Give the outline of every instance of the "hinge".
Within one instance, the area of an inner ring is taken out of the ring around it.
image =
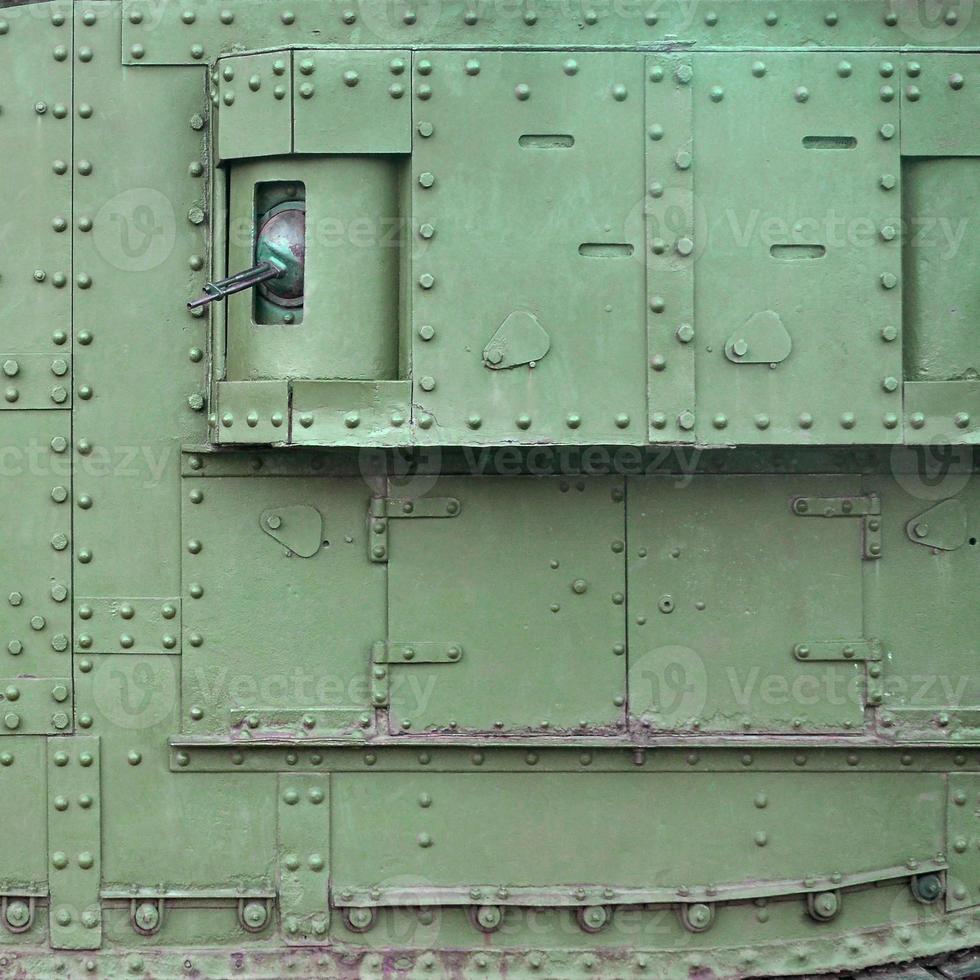
[[[880,558],[882,553],[882,524],[880,500],[876,493],[864,496],[818,497],[794,497],[791,502],[791,508],[794,514],[803,517],[859,517],[862,523],[862,558],[866,560],[875,560]]]
[[[826,662],[866,662],[866,701],[868,705],[877,706],[883,702],[884,692],[882,674],[883,646],[880,638],[853,640],[807,641],[797,643],[793,649],[793,655],[798,661],[805,662],[815,661]]]
[[[386,562],[389,556],[388,533],[388,520],[395,518],[449,518],[458,516],[461,511],[460,501],[453,497],[384,498],[376,497],[370,501],[370,537],[368,551],[369,559],[373,562]]]
[[[462,659],[463,649],[461,643],[449,641],[377,641],[372,646],[371,691],[372,704],[376,707],[387,707],[390,701],[390,668],[395,665],[455,663]]]
[[[797,660],[804,661],[880,661],[882,657],[880,640],[873,638],[871,639],[819,641],[815,642],[802,642],[795,645],[793,652]]]

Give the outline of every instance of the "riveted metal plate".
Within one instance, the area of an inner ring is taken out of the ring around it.
[[[980,729],[980,681],[976,669],[980,614],[976,598],[980,588],[980,565],[977,561],[980,536],[980,485],[972,475],[969,462],[957,459],[965,450],[946,446],[944,452],[934,450],[932,470],[914,467],[891,477],[864,477],[866,491],[877,492],[883,503],[883,558],[865,578],[866,630],[886,640],[888,653],[882,664],[883,695],[879,723],[883,732],[912,742],[936,738],[960,740],[976,737]],[[952,503],[966,516],[966,530],[962,546],[952,551],[913,542],[908,531],[929,521],[929,501],[941,502],[947,510]],[[913,462],[921,451],[911,449],[906,452]]]
[[[390,691],[390,724],[393,731],[565,732],[584,735],[594,730],[613,731],[625,721],[625,665],[624,496],[621,478],[602,477],[585,480],[550,478],[442,478],[432,488],[433,497],[458,499],[461,508],[456,519],[395,520],[390,523],[391,555],[388,565],[388,634],[392,641],[419,637],[465,650],[457,664],[420,664],[394,670]],[[505,525],[498,518],[503,510],[509,515]],[[477,597],[475,601],[458,601],[461,595]]]
[[[646,173],[647,305],[649,437],[651,441],[692,441],[694,437],[695,358],[692,344],[677,342],[678,330],[685,338],[694,325],[694,276],[697,242],[706,231],[694,199],[693,140],[693,61],[688,53],[649,55],[646,60]]]
[[[930,53],[922,52],[903,58],[904,78],[894,86],[901,89],[901,147],[903,155],[931,157],[954,156],[980,156],[980,133],[973,123],[980,108],[980,65],[977,58],[970,54]]]
[[[646,371],[643,171],[644,63],[641,54],[611,53],[452,51],[416,58],[414,140],[412,163],[412,346],[415,412],[418,440],[463,443],[643,443],[646,438]],[[545,358],[505,370],[487,370],[483,352],[502,324],[515,313],[530,314],[552,341]]]
[[[691,7],[689,0],[659,0],[655,7],[619,8],[539,4],[517,17],[511,8],[430,2],[389,4],[384,0],[367,0],[325,18],[321,0],[295,0],[286,8],[269,7],[268,0],[229,0],[219,8],[186,20],[182,4],[155,5],[153,0],[123,0],[122,57],[130,65],[203,64],[228,51],[309,44],[348,47],[360,44],[390,44],[408,47],[510,44],[521,46],[596,46],[673,45],[771,47],[911,47],[978,46],[980,27],[966,6],[937,7],[873,0],[846,4],[827,2],[787,3],[769,0],[727,0],[704,9]]]
[[[630,711],[638,730],[757,732],[857,731],[865,726],[865,669],[863,663],[819,663],[807,667],[793,656],[801,637],[861,637],[864,632],[860,526],[852,521],[799,521],[786,503],[800,492],[860,495],[860,481],[856,477],[725,476],[699,475],[682,489],[666,477],[631,478],[628,486]]]
[[[101,944],[102,918],[99,893],[101,878],[101,822],[100,739],[96,736],[77,736],[69,738],[52,737],[47,742],[47,769],[48,789],[47,812],[49,863],[49,925],[51,946],[57,949],[97,949]]]
[[[974,380],[905,382],[905,408],[908,425],[907,441],[912,444],[954,443],[975,445],[980,443],[980,381]]]
[[[49,373],[50,362],[57,358],[68,360],[72,293],[72,67],[74,59],[71,2],[61,0],[45,5],[40,17],[37,8],[3,8],[4,32],[0,37],[0,90],[21,95],[3,99],[3,141],[18,151],[4,153],[0,159],[0,182],[8,196],[3,267],[3,350],[11,352],[0,359],[0,368],[11,357],[22,361],[22,355],[30,354],[19,377],[0,376],[0,409],[34,405],[46,408],[67,407],[71,402],[54,403],[49,399],[51,389],[62,384],[70,392],[71,385]],[[18,389],[19,401],[11,402],[9,391]]]
[[[79,726],[100,735],[102,747],[103,834],[113,845],[104,849],[102,865],[103,887],[139,894],[140,889],[163,885],[175,891],[196,892],[221,889],[266,893],[273,888],[276,820],[275,775],[242,774],[233,761],[224,775],[201,780],[166,777],[168,762],[167,739],[179,729],[181,658],[175,656],[96,654],[74,657]],[[195,908],[183,920],[168,909],[164,935],[185,945],[207,919],[208,910]],[[236,814],[206,847],[164,847],[158,842],[178,838],[192,825],[210,832],[220,814]],[[130,923],[128,906],[105,924],[122,944],[138,943]],[[220,910],[220,921],[212,923],[216,935],[240,935],[234,907]],[[222,666],[210,665],[201,683],[209,681],[219,689],[231,683]]]
[[[4,738],[0,751],[0,819],[6,827],[17,827],[17,832],[0,835],[0,893],[7,895],[43,895],[47,892],[46,789],[45,780],[38,776],[46,770],[45,740],[32,737]]]
[[[72,722],[72,683],[68,676],[45,678],[41,679],[21,676],[0,678],[0,734],[8,735],[29,734],[55,734],[69,730]],[[66,660],[62,667],[68,667]]]
[[[390,50],[298,50],[294,51],[294,152],[301,153],[408,154],[412,148],[411,51]]]
[[[694,58],[694,166],[698,200],[708,226],[696,245],[695,322],[691,335],[678,333],[674,345],[694,344],[697,363],[697,437],[705,443],[900,443],[902,430],[900,345],[883,341],[882,328],[901,326],[902,276],[898,81],[882,74],[880,57],[870,53],[768,53],[702,54]],[[749,348],[754,317],[777,317],[791,339],[792,351],[781,363],[740,364],[726,354],[726,344],[734,338],[733,354]],[[863,310],[860,326],[853,326],[853,310]]]
[[[116,54],[121,34],[122,4],[106,0],[72,4],[78,51],[73,66],[74,123],[73,232],[72,369],[76,383],[73,418],[76,507],[74,511],[74,581],[77,594],[96,596],[169,596],[179,589],[179,569],[172,543],[179,533],[179,444],[206,442],[206,413],[194,410],[188,399],[205,391],[207,321],[190,315],[184,303],[200,292],[205,274],[206,234],[210,228],[206,168],[207,125],[197,128],[207,112],[206,68],[180,71],[133,71],[122,66]]]
[[[69,359],[61,354],[0,354],[1,383],[3,388],[3,397],[0,401],[0,409],[6,410],[17,409],[70,409],[72,385]]]
[[[0,414],[0,444],[3,448],[0,487],[9,505],[0,517],[0,651],[0,676],[33,678],[65,677],[69,672],[71,622],[70,599],[71,573],[71,494],[70,431],[67,414],[47,412],[16,412]],[[51,714],[45,710],[45,719],[31,719],[41,732],[48,730]]]
[[[281,444],[289,442],[289,386],[287,381],[230,381],[217,383],[217,416],[215,428],[216,441],[220,443],[270,444]]]
[[[183,483],[184,513],[182,703],[181,729],[190,734],[216,733],[230,738],[229,711],[272,719],[288,716],[305,738],[301,720],[308,711],[317,721],[315,734],[339,734],[360,737],[363,713],[370,712],[369,678],[372,643],[384,634],[385,567],[370,563],[367,554],[369,486],[360,478],[248,478],[185,479]],[[256,517],[269,509],[310,505],[323,515],[321,548],[309,558],[294,558],[269,538]],[[243,607],[253,611],[247,618],[241,615]],[[248,737],[246,728],[233,734]]]
[[[356,381],[295,381],[292,385],[292,443],[300,445],[405,445],[410,441],[411,401],[411,381],[360,382]]]
[[[219,160],[286,154],[292,152],[292,58],[289,50],[248,55],[238,55],[219,59],[215,67],[216,82],[213,90],[217,99],[217,155]]]
[[[941,774],[829,774],[816,780],[801,772],[701,775],[695,773],[415,773],[333,774],[333,893],[343,903],[376,887],[383,894],[423,883],[432,889],[451,888],[456,901],[494,904],[501,887],[506,902],[513,884],[548,893],[552,903],[583,901],[608,888],[614,901],[619,888],[672,890],[675,901],[708,897],[708,888],[754,897],[791,890],[803,893],[837,875],[898,876],[911,855],[933,866],[944,844],[945,782]],[[568,846],[559,853],[544,847],[515,848],[513,844],[548,820],[559,820]],[[879,832],[826,833],[828,815],[870,822]],[[730,848],[705,848],[702,836],[687,833],[694,813],[706,838],[731,840]],[[405,824],[393,829],[390,815],[402,807],[416,815]],[[659,836],[672,842],[670,849],[636,845]],[[480,826],[483,846],[475,849],[470,828]],[[722,808],[711,803],[720,796],[731,802]],[[746,860],[752,861],[752,875],[745,875]],[[421,904],[421,890],[415,889],[415,904]],[[367,837],[371,847],[357,845]]]
[[[324,774],[282,773],[278,781],[278,888],[281,923],[284,941],[289,945],[320,944],[324,942],[330,923],[328,892],[331,852],[331,818],[330,777]]]
[[[179,597],[165,598],[133,597],[125,598],[103,597],[83,597],[77,599],[74,619],[76,652],[85,653],[171,654],[180,652],[181,625],[180,618],[181,601]]]

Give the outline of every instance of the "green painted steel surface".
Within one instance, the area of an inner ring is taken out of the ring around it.
[[[745,0],[609,4],[239,0],[57,0],[0,6],[0,371],[0,976],[778,977],[863,969],[979,947],[980,605],[978,201],[980,13],[969,0]],[[306,214],[285,282],[188,311],[206,285],[266,259],[255,229],[285,204]],[[974,960],[893,969],[910,978],[976,975]],[[282,303],[303,272],[303,295]]]

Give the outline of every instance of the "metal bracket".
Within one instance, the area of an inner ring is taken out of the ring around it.
[[[878,560],[882,553],[882,524],[880,498],[874,493],[864,496],[816,497],[799,496],[791,499],[791,509],[794,514],[803,517],[860,517],[862,524],[862,558],[866,560]]]
[[[461,644],[454,642],[426,641],[388,641],[388,643],[374,643],[373,654],[374,663],[407,664],[455,663],[461,660],[463,652]]]
[[[134,931],[143,936],[149,936],[156,935],[161,929],[164,923],[165,913],[165,898],[161,895],[153,898],[140,898],[134,897],[130,899],[130,921]]]
[[[940,502],[907,522],[906,531],[908,538],[916,544],[944,551],[953,551],[963,546],[968,538],[968,521],[966,508],[961,500],[952,498]]]
[[[390,668],[395,665],[454,663],[459,662],[464,654],[462,644],[451,641],[376,641],[372,648],[371,685],[371,703],[376,708],[387,707],[390,703]]]
[[[292,505],[267,509],[262,512],[259,523],[262,530],[290,552],[302,558],[314,557],[320,551],[323,541],[323,519],[319,510],[309,505]]]
[[[885,697],[882,676],[883,645],[879,637],[855,640],[806,641],[795,644],[793,648],[793,655],[799,662],[836,662],[840,663],[859,662],[866,662],[866,703],[873,707],[880,705]]]
[[[871,639],[806,642],[797,643],[792,650],[796,659],[802,661],[840,661],[844,662],[869,661],[880,661],[882,657],[882,645],[878,638]]]
[[[388,531],[388,520],[395,518],[450,518],[458,516],[461,511],[461,502],[455,497],[384,498],[376,497],[371,499],[369,514],[369,525],[370,529],[368,553],[370,561],[379,563],[388,561],[389,554]]]
[[[28,931],[33,927],[36,916],[36,905],[37,897],[33,895],[15,896],[3,895],[0,899],[0,922],[7,931],[13,934],[20,934]]]

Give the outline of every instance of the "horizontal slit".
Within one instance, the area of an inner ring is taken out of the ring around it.
[[[573,136],[569,134],[526,134],[519,137],[519,145],[526,148],[549,149],[571,148],[575,141]]]
[[[803,147],[809,149],[829,149],[833,150],[852,149],[856,147],[857,141],[856,137],[846,136],[807,136],[803,138]]]
[[[632,255],[634,251],[633,245],[628,243],[581,243],[578,250],[580,255],[591,257],[609,258],[628,257]]]
[[[770,249],[770,253],[773,258],[784,260],[805,260],[821,258],[826,254],[826,247],[818,244],[773,244]]]

